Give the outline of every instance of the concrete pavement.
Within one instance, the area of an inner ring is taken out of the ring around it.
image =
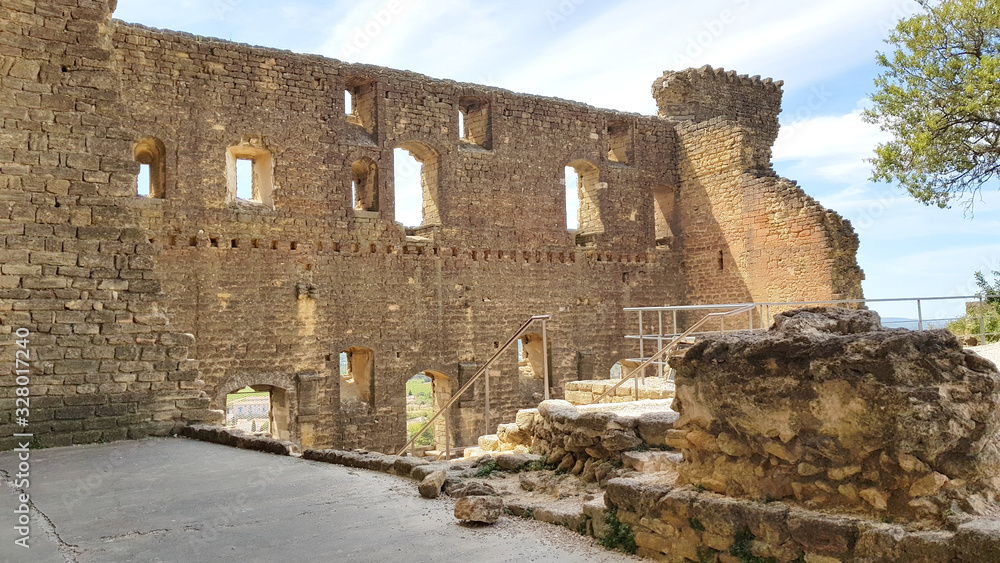
[[[588,540],[569,531],[544,524],[504,517],[495,527],[465,527],[454,521],[451,501],[420,499],[414,481],[300,459],[236,449],[179,438],[166,438],[30,451],[30,495],[36,509],[32,511],[29,550],[15,545],[18,492],[10,485],[16,476],[18,461],[14,452],[0,453],[0,466],[5,482],[0,491],[0,561],[41,563],[174,562],[377,562],[381,563],[437,561],[486,562],[616,562],[636,559],[590,545]]]

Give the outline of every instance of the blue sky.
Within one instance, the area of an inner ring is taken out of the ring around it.
[[[804,2],[792,0],[703,0],[699,2],[652,0],[492,0],[359,0],[347,1],[287,0],[279,2],[255,0],[120,0],[115,16],[126,21],[236,41],[415,71],[432,76],[490,85],[521,92],[559,97],[620,110],[655,115],[650,85],[665,70],[710,65],[785,81],[781,126],[773,163],[779,174],[797,181],[807,193],[851,220],[862,241],[858,259],[867,276],[863,287],[868,298],[968,295],[975,292],[973,271],[1000,269],[1000,193],[990,186],[975,203],[973,218],[960,203],[949,209],[922,206],[895,186],[870,183],[868,158],[884,134],[859,119],[879,70],[873,59],[895,21],[919,9],[912,0],[840,0],[836,2]],[[962,306],[957,301],[924,305],[924,317],[956,315]],[[914,306],[875,305],[883,315],[917,317]]]

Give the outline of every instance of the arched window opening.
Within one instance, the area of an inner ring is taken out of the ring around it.
[[[165,149],[162,142],[154,137],[143,137],[134,148],[134,160],[140,164],[140,170],[137,180],[136,192],[138,196],[158,198],[163,198],[165,191]]]
[[[440,218],[437,205],[439,157],[437,152],[427,144],[416,141],[410,141],[399,145],[394,151],[394,192],[395,220],[407,227],[423,227],[440,225]]]
[[[378,166],[370,157],[363,157],[353,162],[351,166],[352,176],[352,205],[355,210],[366,211],[378,211]]]

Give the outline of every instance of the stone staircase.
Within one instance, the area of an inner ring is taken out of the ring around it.
[[[584,380],[567,382],[564,386],[565,399],[573,405],[588,405],[593,403],[605,392],[621,380],[615,379],[603,379],[599,380]],[[639,400],[655,400],[670,399],[674,397],[674,383],[658,377],[648,377],[639,382]],[[602,402],[607,403],[622,403],[635,401],[635,393],[634,382],[629,381],[616,389],[613,396],[603,397]]]
[[[546,453],[548,463],[559,463],[561,467],[575,474],[584,471],[589,462],[595,464],[620,461],[623,466],[640,473],[672,472],[683,459],[679,452],[666,450],[666,436],[678,415],[670,409],[672,398],[577,406],[561,400],[544,401],[535,409],[524,409],[517,412],[515,422],[498,425],[496,434],[480,436],[477,446],[464,449],[464,457],[471,458],[488,455],[497,458],[508,454]]]

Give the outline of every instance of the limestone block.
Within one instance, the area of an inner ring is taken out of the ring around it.
[[[495,435],[486,435],[478,437],[478,447],[482,450],[488,452],[497,451],[500,446],[500,442],[498,436],[494,434]]]
[[[470,496],[488,496],[497,494],[495,489],[490,485],[482,481],[474,480],[468,480],[460,483],[446,482],[444,492],[449,496],[455,498],[462,498]]]
[[[437,498],[440,494],[448,473],[442,469],[431,473],[425,477],[418,487],[420,495],[426,498]]]
[[[666,446],[666,431],[672,429],[679,415],[676,412],[670,411],[646,413],[639,416],[637,422],[637,427],[638,433],[644,442],[652,446]]]
[[[524,468],[531,463],[539,461],[542,457],[534,454],[520,453],[514,453],[510,454],[500,455],[494,458],[499,469],[507,471],[518,471]]]
[[[501,498],[493,496],[467,496],[457,500],[454,507],[454,515],[456,519],[469,522],[478,522],[492,524],[496,522],[500,517],[503,510],[504,504]]]

